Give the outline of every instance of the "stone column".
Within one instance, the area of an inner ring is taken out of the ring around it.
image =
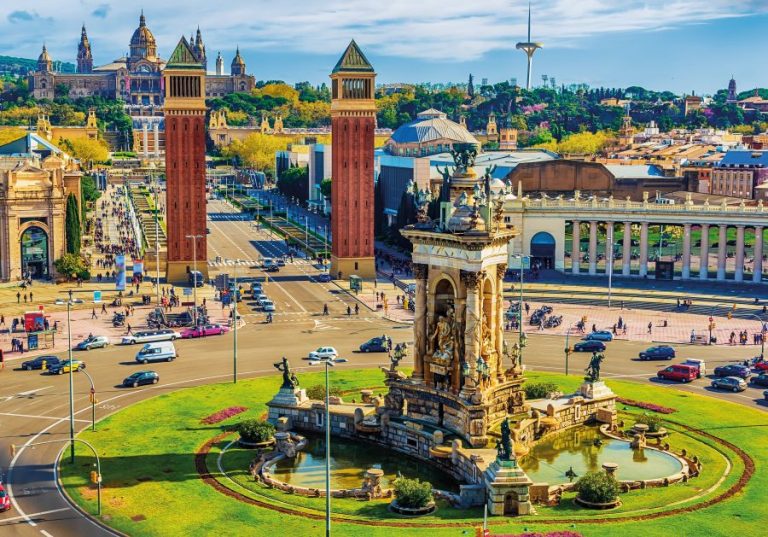
[[[687,222],[684,226],[683,243],[682,254],[683,258],[682,273],[682,279],[686,280],[690,278],[691,245],[691,240],[690,236],[691,232],[691,224]]]
[[[417,382],[422,382],[424,377],[424,360],[427,348],[427,321],[426,317],[427,309],[427,288],[428,264],[413,263],[413,272],[416,286],[415,295],[414,338],[414,369],[412,375],[413,380]]]
[[[507,268],[507,264],[499,264],[497,267],[497,277],[496,282],[497,286],[496,299],[496,320],[494,329],[495,339],[495,347],[497,355],[496,375],[499,382],[504,380],[503,348],[504,346],[504,311],[503,288],[504,278]]]
[[[624,222],[624,231],[622,255],[622,275],[627,276],[631,275],[631,222]]]
[[[726,270],[727,239],[727,225],[721,224],[719,227],[718,248],[717,265],[717,281],[725,280]]]
[[[762,280],[762,273],[763,239],[763,227],[757,225],[755,228],[754,257],[753,282],[760,283]]]
[[[480,291],[479,286],[484,276],[483,272],[463,271],[459,274],[467,292],[466,303],[466,317],[464,336],[464,347],[465,351],[463,359],[469,365],[470,371],[470,375],[463,389],[465,395],[469,395],[475,391],[475,362],[480,355],[481,327],[482,314],[480,300]]]
[[[142,142],[143,144],[142,153],[145,159],[149,157],[148,142],[148,125],[144,122],[142,129]]]
[[[640,245],[640,260],[639,275],[644,278],[647,274],[648,266],[647,268],[648,260],[648,222],[641,222]]]
[[[738,225],[737,228],[736,247],[735,265],[735,281],[742,282],[743,280],[745,250],[744,243],[744,237],[745,225]]]
[[[590,225],[589,248],[589,274],[592,275],[596,274],[597,270],[597,221],[590,221]]]
[[[580,221],[573,221],[572,230],[573,228],[572,239],[572,251],[571,255],[572,261],[572,273],[578,275],[580,268]]]
[[[153,127],[154,149],[154,156],[158,159],[160,156],[160,147],[159,128],[159,124],[154,122]]]
[[[700,259],[699,279],[703,280],[708,279],[709,243],[709,224],[701,224],[701,236]]]

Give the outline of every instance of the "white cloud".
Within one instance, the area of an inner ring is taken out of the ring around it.
[[[146,8],[147,23],[158,39],[161,55],[167,56],[182,33],[187,35],[200,24],[209,51],[221,51],[228,58],[237,43],[243,50],[337,54],[353,36],[364,49],[382,55],[438,61],[463,61],[476,59],[494,50],[512,49],[517,41],[525,40],[527,4],[524,0],[486,0],[479,2],[456,0],[297,0],[290,2],[271,0],[230,0],[223,2],[196,0],[164,0]],[[549,48],[576,46],[581,39],[617,32],[656,31],[768,11],[765,1],[755,0],[533,0],[533,38]],[[75,57],[80,25],[85,20],[97,63],[104,63],[126,51],[130,37],[138,22],[138,9],[131,3],[100,0],[29,0],[25,6],[28,12],[47,16],[44,20],[32,18],[19,25],[19,12],[6,2],[0,8],[1,53],[36,57],[44,40],[55,59],[71,60]]]

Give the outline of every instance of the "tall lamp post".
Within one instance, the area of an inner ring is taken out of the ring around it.
[[[329,359],[324,359],[319,361],[310,361],[310,365],[316,365],[322,362],[325,367],[325,474],[326,496],[326,529],[325,533],[326,537],[330,537],[331,533],[331,504],[330,500],[331,496],[330,481],[330,430],[329,375],[329,368],[334,366],[333,362]]]
[[[69,400],[70,422],[70,461],[73,465],[75,461],[75,448],[74,425],[74,412],[73,389],[72,339],[71,324],[71,309],[73,292],[70,288],[69,293],[69,298],[67,302],[67,326],[68,348],[69,372]]]
[[[761,345],[761,352],[760,357],[764,359],[765,355],[765,339],[766,335],[765,326],[765,322],[758,316],[754,314],[747,314],[747,316],[757,319],[760,323]]]
[[[194,305],[193,314],[194,324],[196,328],[198,326],[197,305],[197,284],[198,280],[197,269],[197,265],[196,246],[197,240],[203,238],[203,235],[186,235],[186,238],[192,239],[193,253],[193,270],[195,273],[193,279],[193,297]]]
[[[95,432],[95,405],[97,401],[96,396],[95,385],[92,377],[87,373],[85,369],[81,369],[80,371],[85,374],[88,379],[90,383],[90,391],[89,398],[92,408],[92,431]]]
[[[237,304],[239,299],[238,294],[239,296],[237,273],[237,268],[242,262],[238,259],[233,262],[234,289],[233,316],[233,383],[237,384],[237,358],[238,342],[237,335],[238,315]]]
[[[159,252],[159,218],[158,191],[159,187],[157,177],[154,173],[156,166],[154,162],[149,165],[150,171],[150,180],[153,185],[154,197],[155,243],[156,282],[156,294],[157,306],[159,307],[161,302],[160,293],[160,275]]]
[[[569,372],[569,358],[572,351],[569,345],[569,338],[570,332],[573,327],[573,324],[571,324],[568,329],[566,333],[565,347],[564,351],[565,355],[565,375],[568,376]]]
[[[530,266],[531,255],[518,254],[511,257],[520,259],[520,283],[519,306],[519,339],[518,343],[520,348],[519,353],[519,363],[522,367],[523,352],[522,349],[525,347],[527,339],[523,331],[523,295],[524,273],[524,260],[528,258]]]

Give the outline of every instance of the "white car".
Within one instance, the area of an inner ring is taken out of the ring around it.
[[[181,334],[173,330],[167,329],[162,329],[160,330],[140,331],[122,338],[122,344],[126,345],[130,344],[155,342],[164,341],[173,341],[181,337]]]
[[[259,306],[262,306],[265,301],[269,301],[269,299],[267,295],[263,293],[261,293],[255,296],[255,300]]]
[[[263,300],[261,303],[262,310],[265,312],[275,312],[276,310],[274,303],[270,300],[266,299],[268,300]]]
[[[331,347],[320,347],[314,351],[311,351],[308,356],[308,360],[336,360],[338,357],[338,353],[335,348]]]

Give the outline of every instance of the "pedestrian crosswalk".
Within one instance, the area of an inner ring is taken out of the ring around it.
[[[233,266],[234,262],[223,258],[214,258],[207,261],[208,267],[228,267]],[[241,266],[256,267],[261,267],[262,261],[261,259],[254,259],[250,258],[242,259],[238,259]],[[294,257],[293,263],[289,263],[289,265],[305,265],[312,264],[312,262],[308,260],[296,257]]]

